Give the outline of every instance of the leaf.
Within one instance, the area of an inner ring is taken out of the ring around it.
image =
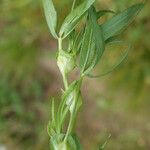
[[[73,134],[72,136],[76,144],[76,150],[83,150],[82,146],[78,137],[76,134]]]
[[[66,104],[68,107],[71,114],[71,116],[74,116],[72,117],[76,116],[76,114],[81,106],[82,104],[82,102],[80,90],[80,83],[81,85],[80,81],[81,80],[77,81],[77,83],[72,92],[68,95],[67,99]]]
[[[92,44],[93,34],[92,29],[88,20],[85,30],[85,31],[82,42],[81,50],[80,55],[80,63],[79,63],[81,68],[81,72],[84,72],[86,70],[89,56],[90,52],[91,50],[92,52]]]
[[[97,15],[96,11],[94,7],[90,7],[92,8],[89,10],[89,17],[91,25],[93,31],[93,35],[95,43],[95,47],[96,51],[95,52],[95,56],[94,60],[91,65],[89,69],[88,67],[88,71],[86,71],[86,73],[94,67],[95,67],[95,64],[96,66],[102,56],[105,49],[105,42],[104,42],[102,30],[97,21]]]
[[[55,133],[56,129],[55,131],[56,124],[56,120],[55,111],[55,107],[54,98],[52,99],[51,110],[51,122],[50,120],[47,127],[47,131],[49,135],[49,136],[53,136],[56,132]]]
[[[73,32],[68,36],[68,50],[67,50],[70,54],[72,52],[74,44],[75,34],[76,36],[75,30],[71,31]]]
[[[56,123],[55,122],[55,105],[54,100],[53,98],[52,103],[51,114],[52,118],[52,122]]]
[[[108,44],[118,39],[118,36],[114,36],[109,38],[105,41],[105,44]]]
[[[141,3],[140,4],[136,4],[130,7],[119,14],[115,16],[111,19],[107,21],[103,24],[102,25],[102,30],[104,35],[104,39],[106,40],[111,37],[117,34],[122,30],[128,26],[133,20],[137,15],[143,7],[145,5]]]
[[[66,90],[65,93],[64,93],[58,108],[57,118],[59,123],[60,128],[61,127],[66,117],[67,113],[69,110],[68,106],[67,108],[66,106],[66,102],[69,94],[72,93],[72,92],[74,89],[77,83],[77,81],[73,81],[75,82],[71,83],[70,87],[69,85],[67,92]]]
[[[87,60],[88,60],[86,64],[86,67],[84,71],[84,73],[85,75],[87,71],[88,72],[92,70],[95,65],[94,66],[95,62],[94,64],[96,58],[96,54],[95,41],[94,36],[92,36],[91,43],[91,47],[90,45],[91,49],[90,47],[89,52]]]
[[[76,144],[74,139],[71,135],[69,136],[68,137],[67,142],[69,146],[69,150],[79,150],[76,148]]]
[[[81,47],[82,43],[83,36],[85,31],[85,29],[82,29],[82,30],[77,33],[76,32],[75,39],[73,45],[73,51],[75,55],[80,52]]]
[[[77,98],[69,97],[68,102],[67,100],[67,105],[69,108],[71,114],[73,114],[73,116],[76,116],[76,114],[80,108],[82,104],[82,102],[81,93],[79,92],[77,96]],[[74,94],[73,93],[73,95],[74,95]]]
[[[78,82],[76,81],[74,81],[68,88],[68,89],[64,94],[62,98],[62,101],[59,107],[61,114],[62,115],[63,115],[63,111],[64,112],[67,99],[71,92],[72,93],[76,87]]]
[[[113,13],[114,15],[115,12],[111,10],[101,10],[97,12],[97,19],[98,19],[108,13]]]
[[[88,20],[87,23],[84,37],[82,43],[81,51],[80,56],[80,62],[81,72],[85,74],[89,73],[97,64],[102,56],[105,49],[105,43],[103,38],[103,34],[101,28],[98,23],[97,20],[97,13],[94,7],[91,7],[89,10]]]
[[[101,74],[97,75],[88,74],[87,77],[92,78],[96,78],[104,76],[110,73],[119,67],[124,61],[127,57],[131,48],[131,45],[128,43],[123,41],[119,41],[114,39],[111,39],[113,40],[108,43],[111,44],[126,44],[128,47],[125,51],[124,53],[118,62],[111,67],[110,69],[105,72]]]
[[[77,24],[84,15],[85,13],[90,7],[94,2],[96,0],[85,0],[84,2],[75,9],[67,16],[62,25],[60,29],[59,35],[63,38],[67,37],[73,30],[76,26]]]
[[[57,21],[57,14],[54,6],[52,0],[43,0],[44,11],[48,26],[52,35],[53,35],[53,37],[57,39],[58,37],[55,30],[56,29]]]

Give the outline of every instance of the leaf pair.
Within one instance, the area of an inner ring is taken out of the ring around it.
[[[127,57],[130,50],[131,46],[130,44],[119,40],[118,39],[117,41],[115,36],[125,29],[133,20],[135,17],[140,11],[143,7],[145,5],[140,3],[132,6],[115,16],[111,19],[105,22],[105,23],[101,25],[104,39],[106,44],[123,44],[128,45],[128,48],[125,50],[124,55],[121,56],[121,59],[108,70],[107,71],[102,73],[103,74],[95,75],[94,76],[89,74],[88,73],[88,77],[100,77],[106,75],[110,73],[120,65]],[[103,11],[102,14],[104,13]]]
[[[140,4],[137,4],[130,7],[119,14],[115,16],[111,19],[107,21],[103,24],[102,25],[98,25],[97,20],[100,16],[101,17],[107,13],[113,13],[112,11],[108,10],[109,11],[105,10],[96,12],[96,11],[93,6],[88,11],[89,13],[86,25],[86,27],[83,40],[82,41],[82,45],[80,55],[80,62],[81,72],[85,74],[89,74],[89,73],[97,64],[100,60],[104,52],[105,48],[105,44],[109,43],[117,34],[129,25],[133,20],[138,13],[143,8],[144,4]],[[128,53],[129,48],[122,58],[120,62],[107,72],[101,75],[107,74],[113,70],[120,65],[126,57]]]
[[[62,38],[64,38],[68,36],[74,29],[80,20],[85,14],[86,12],[94,2],[96,0],[87,0],[85,1],[81,4],[68,15],[64,21],[60,29],[59,36]],[[57,18],[57,14],[54,6],[52,0],[43,0],[44,10],[48,26],[52,35],[57,39],[58,37],[56,32]]]
[[[83,17],[85,13],[90,7],[94,2],[96,0],[86,0],[81,4],[68,15],[64,21],[62,25],[59,33],[60,37],[63,37],[64,38],[68,36],[73,30],[79,22],[82,17]]]
[[[121,13],[117,15],[111,19],[102,24],[102,29],[105,41],[106,40],[115,35],[120,31],[128,26],[143,7],[145,5],[141,3],[132,6],[125,10]],[[91,6],[94,2],[96,0],[86,0],[81,4],[68,15],[64,21],[61,27],[60,32],[59,34],[64,38],[70,34],[76,26],[77,24],[85,13]],[[47,22],[48,25],[52,35],[56,38],[58,38],[57,33],[56,35],[57,17],[57,13],[53,4],[52,0],[43,0],[43,2],[44,10]],[[97,18],[101,17],[102,16],[106,13],[113,13],[113,11],[108,10],[105,10],[97,12]]]

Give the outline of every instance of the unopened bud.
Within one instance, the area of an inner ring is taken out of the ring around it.
[[[66,51],[60,50],[62,51],[59,51],[57,60],[57,64],[62,74],[66,74],[73,70],[75,66],[75,60],[73,54],[70,53]]]

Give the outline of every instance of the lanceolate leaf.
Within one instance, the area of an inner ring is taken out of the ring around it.
[[[98,75],[96,75],[88,74],[87,76],[91,78],[96,78],[104,76],[112,72],[122,64],[127,57],[130,51],[131,47],[132,46],[128,43],[123,41],[115,40],[111,40],[113,41],[109,42],[110,46],[112,44],[118,45],[116,44],[127,45],[128,46],[127,50],[126,48],[124,53],[120,58],[120,60],[111,67],[111,68],[104,72]]]
[[[56,119],[55,108],[54,99],[52,99],[51,108],[51,119],[48,124],[47,129],[49,136],[53,136],[56,132],[56,127],[55,129],[56,125]]]
[[[102,56],[103,53],[105,49],[105,44],[104,42],[103,35],[102,31],[101,26],[98,25],[97,19],[97,15],[96,11],[94,7],[90,7],[92,8],[89,10],[89,16],[93,32],[93,34],[95,42],[96,50],[95,59],[95,63],[92,65],[95,66],[97,64]]]
[[[130,7],[119,14],[115,16],[111,19],[106,22],[102,25],[103,35],[104,33],[104,39],[106,40],[111,37],[117,34],[119,33],[117,32],[119,32],[125,28],[130,24],[128,23],[131,23],[135,17],[139,13],[142,8],[143,8],[144,4],[140,3],[141,4],[137,4]]]
[[[91,41],[91,46],[89,47],[91,47],[89,52],[88,59],[84,73],[85,75],[86,73],[91,71],[95,65],[96,56],[97,54],[95,44],[95,39],[93,35]]]
[[[84,2],[75,9],[68,15],[64,21],[64,22],[61,27],[59,35],[64,38],[70,34],[70,32],[72,32],[74,28],[75,28],[77,24],[83,16],[85,13],[90,7],[94,2],[96,0],[84,0]]]
[[[57,35],[55,29],[56,29],[57,21],[57,14],[54,6],[52,0],[43,0],[43,2],[44,10],[48,26],[52,35],[53,35],[53,37],[57,39]]]
[[[89,22],[87,22],[87,23],[83,39],[81,48],[80,57],[80,63],[79,63],[81,68],[81,72],[84,72],[87,68],[88,59],[90,54],[90,50],[91,51],[93,50],[91,45],[92,45],[93,34],[91,26]]]
[[[69,87],[68,89],[64,94],[62,98],[61,102],[59,106],[58,111],[59,117],[58,115],[59,120],[64,119],[65,116],[63,115],[66,115],[65,111],[66,113],[65,107],[67,99],[69,94],[72,93],[72,92],[77,84],[77,81],[74,81]]]

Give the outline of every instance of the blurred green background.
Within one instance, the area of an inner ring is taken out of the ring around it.
[[[0,150],[49,150],[49,137],[47,136],[46,127],[49,119],[50,99],[52,97],[58,98],[60,93],[60,89],[62,85],[61,77],[55,62],[56,48],[56,42],[49,33],[47,25],[44,16],[41,1],[33,0],[0,0]],[[84,104],[78,118],[77,129],[78,134],[86,150],[96,149],[97,146],[104,143],[110,132],[112,136],[105,150],[150,150],[150,63],[150,1],[147,1],[147,4],[131,26],[122,34],[122,39],[130,42],[133,46],[128,58],[119,68],[109,75],[99,79],[86,79],[82,89],[84,100]],[[140,2],[136,0],[97,0],[96,7],[103,9],[111,9],[117,12],[124,9],[132,4]],[[54,0],[60,18],[58,23],[60,24],[70,9],[72,0]],[[101,68],[97,67],[97,73]],[[109,56],[108,60],[114,59]]]

